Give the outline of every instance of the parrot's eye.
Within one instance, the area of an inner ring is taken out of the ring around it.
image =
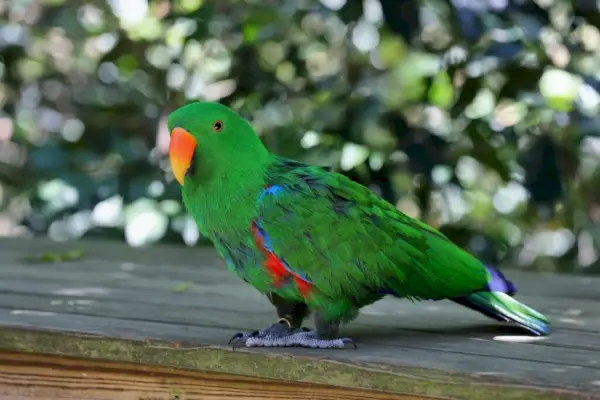
[[[223,122],[219,120],[218,120],[213,123],[213,128],[212,126],[213,131],[217,132],[221,132],[223,129]]]

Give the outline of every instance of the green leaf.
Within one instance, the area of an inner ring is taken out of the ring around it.
[[[187,292],[190,288],[190,284],[188,283],[181,283],[173,288],[172,291],[175,293],[182,293]]]
[[[431,86],[429,90],[428,96],[430,103],[444,109],[449,109],[453,101],[454,95],[454,90],[452,84],[451,77],[445,72],[443,71],[438,73],[435,77]]]
[[[82,258],[85,254],[84,249],[74,249],[62,253],[56,252],[50,252],[37,255],[29,257],[26,257],[26,260],[31,262],[48,263],[53,263],[70,262],[78,260]]]

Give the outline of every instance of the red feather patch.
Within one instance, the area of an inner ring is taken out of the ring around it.
[[[312,283],[308,282],[295,273],[286,268],[282,260],[274,253],[265,247],[263,239],[255,222],[253,221],[251,225],[251,231],[254,239],[257,246],[266,258],[264,265],[271,276],[275,287],[281,287],[285,280],[291,276],[293,276],[301,295],[305,298],[309,295],[313,287]]]
[[[272,253],[268,252],[266,261],[264,263],[265,266],[269,271],[273,279],[274,283],[276,287],[280,287],[285,279],[290,276],[290,272],[286,270],[280,259]]]
[[[306,299],[312,290],[313,286],[312,283],[307,282],[297,275],[295,275],[295,280],[299,289],[300,293],[304,299]]]
[[[251,229],[252,234],[256,244],[264,255],[266,259],[264,265],[268,271],[272,278],[274,283],[275,287],[281,287],[285,279],[290,276],[290,272],[286,270],[281,261],[275,254],[267,250],[264,245],[263,240],[259,232],[255,222],[252,222]]]

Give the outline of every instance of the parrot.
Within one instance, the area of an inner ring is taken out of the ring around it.
[[[168,157],[173,175],[181,189],[181,198],[187,212],[194,219],[200,233],[211,241],[228,270],[258,290],[274,306],[277,316],[272,324],[257,330],[237,333],[228,341],[235,346],[258,347],[300,347],[318,349],[358,348],[355,340],[340,334],[340,326],[355,320],[362,308],[388,296],[415,301],[447,299],[501,322],[509,323],[534,336],[549,336],[550,324],[543,314],[514,299],[517,289],[498,269],[485,264],[426,223],[406,215],[396,207],[368,188],[329,168],[315,166],[271,153],[248,121],[230,108],[218,102],[193,101],[174,110],[168,115],[167,122],[170,138]],[[312,314],[314,330],[303,326],[304,320]]]

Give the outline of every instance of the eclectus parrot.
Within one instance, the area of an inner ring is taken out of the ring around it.
[[[360,309],[387,296],[417,300],[436,300],[449,299],[499,321],[511,322],[533,335],[549,335],[548,321],[543,315],[514,299],[516,288],[500,271],[484,264],[428,225],[406,215],[370,190],[340,174],[272,154],[265,147],[249,123],[228,107],[213,102],[194,102],[172,112],[167,119],[170,136],[169,158],[174,176],[181,186],[183,202],[203,235],[210,239],[230,270],[266,296],[276,309],[280,321],[260,330],[235,334],[231,341],[250,347],[297,346],[315,348],[341,348],[355,344],[350,338],[339,337],[339,326],[356,318]],[[316,330],[302,328],[302,322],[312,311]]]

